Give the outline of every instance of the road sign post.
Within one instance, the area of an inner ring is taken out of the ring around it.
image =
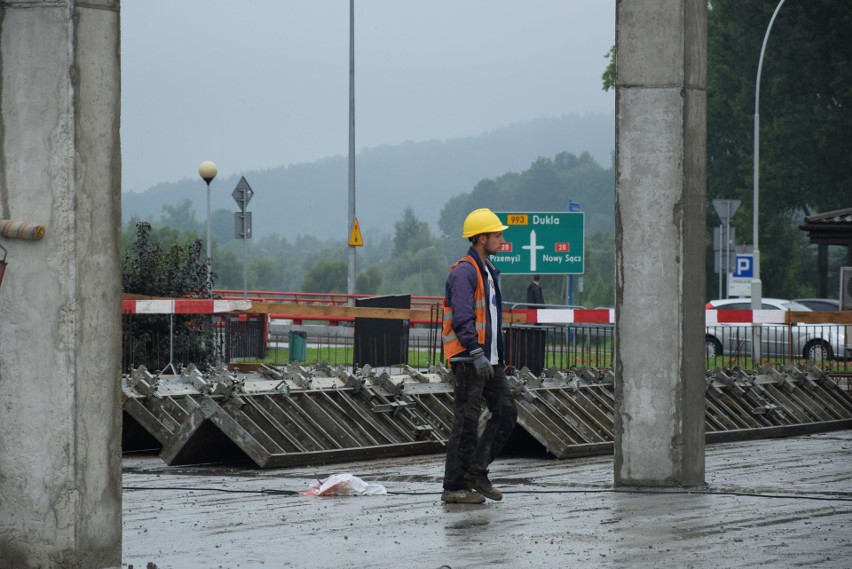
[[[495,212],[500,219],[508,228],[503,233],[505,244],[492,259],[496,267],[504,274],[584,274],[584,212]]]
[[[573,273],[566,276],[567,281],[566,284],[566,302],[568,306],[574,306],[574,288]],[[568,212],[581,212],[581,204],[576,203],[569,199],[568,202]]]
[[[236,214],[235,219],[236,224],[235,231],[235,238],[243,240],[243,286],[243,298],[247,299],[247,240],[251,238],[251,213],[246,211],[247,206],[254,193],[245,178],[242,176],[237,185],[232,193],[232,196],[239,207],[241,211]],[[242,231],[237,231],[240,223]]]
[[[721,290],[722,274],[724,273],[730,276],[729,265],[730,267],[730,245],[733,240],[730,225],[731,219],[741,204],[741,200],[731,199],[713,199],[712,204],[722,224],[720,227],[720,234],[725,228],[725,232],[722,236],[724,244],[724,249],[720,249],[720,264],[721,270],[719,274],[719,297],[722,298]],[[727,295],[728,297],[732,294],[729,288]]]
[[[750,253],[741,253],[735,255],[734,268],[734,272],[728,275],[728,296],[746,297],[751,295],[751,284],[754,274],[754,256]]]

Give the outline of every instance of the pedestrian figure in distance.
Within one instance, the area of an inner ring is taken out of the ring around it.
[[[526,301],[530,308],[536,308],[536,305],[544,305],[545,303],[542,289],[540,285],[541,275],[534,275],[532,280],[528,286],[526,293]]]
[[[447,453],[441,500],[450,503],[483,503],[485,499],[502,500],[502,493],[493,487],[488,477],[488,467],[505,445],[515,425],[517,413],[505,373],[505,362],[502,335],[502,300],[499,285],[499,272],[489,259],[504,244],[503,231],[507,228],[491,210],[484,208],[471,212],[464,221],[462,235],[472,243],[467,254],[452,266],[446,282],[442,336],[444,357],[449,361],[455,380],[452,429],[447,444]],[[483,397],[491,414],[480,437],[478,427]]]

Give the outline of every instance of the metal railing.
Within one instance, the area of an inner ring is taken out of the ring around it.
[[[177,374],[180,368],[193,364],[202,369],[220,362],[247,360],[257,361],[265,359],[268,342],[266,320],[260,315],[230,314],[210,315],[123,315],[122,354],[122,368],[124,372],[142,366],[153,371]]]
[[[540,374],[542,370],[553,368],[563,370],[579,367],[611,368],[613,360],[614,326],[607,324],[583,324],[545,325],[541,324],[529,325],[509,324],[504,327],[504,339],[507,365],[519,369],[526,367],[535,374]]]
[[[149,369],[159,370],[191,363],[201,366],[211,363],[251,359],[279,363],[289,359],[283,331],[275,332],[274,315],[221,315],[208,316],[175,314],[173,324],[196,331],[210,327],[201,337],[180,333],[173,335],[167,326],[169,316],[126,315],[123,345],[123,369],[144,365]],[[739,323],[713,324],[705,327],[706,368],[755,370],[766,364],[777,366],[811,364],[833,374],[852,376],[852,326],[842,313],[836,323],[817,324],[809,322],[761,324],[761,361],[755,362],[751,359],[754,325]],[[613,323],[528,323],[538,308],[551,309],[549,313],[574,310],[570,319],[578,320],[583,313],[600,312],[606,318],[606,311],[587,311],[573,307],[553,305],[530,307],[518,304],[509,306],[504,312],[504,335],[507,364],[518,369],[526,367],[537,374],[546,369],[566,370],[579,367],[612,368],[615,348]],[[427,366],[441,360],[440,329],[440,297],[412,297],[412,304],[429,307],[429,316],[422,323],[410,324],[411,338],[408,361],[399,361],[399,365]],[[302,326],[311,332],[307,363],[325,361],[333,365],[370,364],[354,360],[351,326]],[[336,306],[343,305],[352,296],[343,294],[271,293],[260,291],[251,293],[256,298],[280,302],[289,299],[308,304],[326,302]],[[650,332],[645,339],[652,350],[664,349]],[[804,314],[811,319],[826,320],[826,313]],[[298,328],[301,322],[293,319],[286,327]],[[252,327],[244,322],[248,319],[258,319]],[[304,320],[315,319],[305,315]]]
[[[750,324],[730,324],[707,326],[705,330],[705,352],[709,370],[716,367],[727,368],[757,369],[765,364],[775,366],[812,364],[830,373],[852,373],[852,326],[844,324],[793,324],[761,324],[760,347],[761,360],[755,363],[752,358],[755,327]]]

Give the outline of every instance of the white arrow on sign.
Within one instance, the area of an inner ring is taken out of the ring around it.
[[[536,244],[536,234],[535,230],[530,230],[530,240],[529,245],[523,245],[522,248],[530,251],[530,271],[534,273],[537,269],[537,251],[546,248],[543,246]]]

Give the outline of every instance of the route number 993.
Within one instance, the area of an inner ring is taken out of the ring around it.
[[[528,214],[508,214],[506,223],[511,226],[514,225],[529,225]]]

